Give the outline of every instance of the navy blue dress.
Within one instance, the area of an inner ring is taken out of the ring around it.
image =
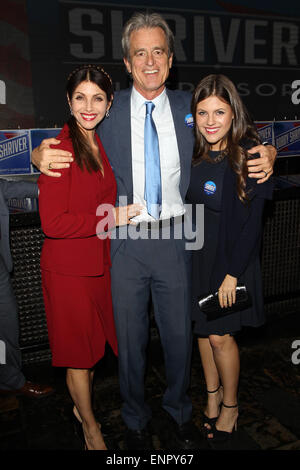
[[[261,326],[265,320],[264,316],[260,266],[258,257],[252,261],[238,280],[239,283],[245,283],[252,295],[254,306],[241,312],[237,312],[215,320],[207,321],[205,314],[201,312],[198,303],[198,297],[211,291],[211,285],[210,280],[215,259],[218,245],[223,193],[224,176],[228,163],[226,158],[218,162],[203,161],[199,165],[192,167],[190,184],[187,196],[187,202],[191,204],[204,204],[204,247],[197,251],[193,251],[192,264],[192,318],[194,322],[194,334],[205,337],[212,334],[220,335],[231,334],[240,330],[244,326]],[[210,151],[210,156],[213,160],[219,155],[219,151]]]

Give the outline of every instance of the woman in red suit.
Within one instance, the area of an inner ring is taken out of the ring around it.
[[[106,450],[101,429],[94,416],[91,403],[91,396],[93,377],[93,367],[103,357],[106,340],[117,355],[117,343],[113,317],[110,284],[110,229],[115,226],[130,223],[130,218],[139,213],[138,205],[114,208],[116,197],[116,185],[115,178],[100,140],[95,131],[97,126],[107,114],[113,99],[113,89],[110,77],[103,69],[97,66],[82,66],[70,74],[67,84],[67,97],[71,113],[71,117],[58,136],[60,142],[59,147],[72,153],[74,162],[56,178],[41,175],[38,180],[39,190],[39,207],[42,227],[45,237],[41,258],[42,282],[53,366],[67,367],[66,382],[74,403],[73,413],[82,424],[86,448]]]

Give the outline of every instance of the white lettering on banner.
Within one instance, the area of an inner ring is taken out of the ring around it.
[[[300,102],[300,80],[294,80],[292,83],[292,89],[296,89],[292,94],[292,98],[291,96],[292,102],[293,104],[298,105]]]
[[[18,136],[11,139],[9,139],[0,142],[0,158],[15,156],[25,152],[28,150],[27,140],[27,136]]]
[[[281,89],[278,84],[268,83],[263,83],[256,86],[254,90],[250,90],[250,84],[245,82],[241,82],[236,84],[237,89],[239,93],[242,97],[248,96],[254,92],[259,96],[265,97],[272,96],[281,91],[281,96],[291,95],[292,93],[291,84],[287,83],[281,84]]]
[[[4,81],[2,80],[0,80],[0,104],[6,104],[6,86]]]
[[[264,141],[268,141],[272,139],[272,126],[270,125],[268,125],[263,127],[259,129],[258,128],[258,132],[263,142]]]
[[[257,84],[256,90],[255,88],[257,94],[261,96],[271,96],[275,94],[277,90],[275,85],[273,84],[266,83],[262,83],[258,85]]]
[[[268,21],[247,20],[245,26],[245,63],[254,64],[267,64],[267,58],[259,58],[255,56],[255,50],[256,46],[261,45],[266,45],[266,39],[257,39],[255,35],[257,26],[265,27],[268,25]]]
[[[290,23],[276,22],[275,20],[273,27],[274,34],[273,35],[274,44],[273,47],[273,64],[279,65],[282,64],[282,50],[285,50],[290,65],[298,65],[297,57],[295,51],[296,46],[298,46],[299,42],[299,29],[297,25]],[[283,39],[285,29],[289,32],[289,39],[285,41]]]
[[[98,31],[92,30],[83,30],[83,20],[84,16],[88,16],[90,18],[91,24],[96,25],[102,25],[103,17],[102,13],[95,9],[76,8],[69,11],[69,28],[70,32],[78,36],[90,37],[92,44],[91,51],[89,52],[84,51],[83,45],[78,43],[75,44],[71,43],[70,46],[70,51],[72,55],[78,58],[91,59],[97,59],[104,55],[104,38],[103,34]]]
[[[113,59],[122,61],[123,56],[121,42],[121,34],[123,27],[123,15],[121,11],[113,11],[115,10],[111,11],[112,31],[114,32],[112,35],[112,55]]]
[[[182,62],[187,62],[187,57],[183,47],[183,42],[186,38],[186,21],[184,17],[180,15],[176,14],[163,14],[164,19],[170,24],[175,24],[175,29],[174,33],[175,43],[174,45],[176,53],[176,57],[177,61]]]
[[[290,131],[289,135],[290,139],[290,143],[294,143],[296,141],[300,140],[300,127],[296,128],[294,130]]]
[[[300,140],[300,127],[297,127],[292,130],[283,133],[276,138],[275,141],[276,148],[279,150]]]
[[[287,132],[286,134],[285,134],[281,136],[276,139],[276,148],[279,149],[288,146],[289,142],[289,137]]]
[[[222,29],[221,22],[220,18],[210,18],[210,20],[216,49],[218,62],[229,63],[233,62],[235,48],[239,30],[240,24],[240,19],[231,19],[230,26],[228,35],[227,46],[223,34]]]
[[[204,17],[196,16],[194,18],[194,58],[195,62],[204,62],[205,52],[204,26]]]
[[[174,33],[175,41],[175,53],[178,64],[204,64],[208,66],[218,64],[228,64],[238,66],[295,66],[300,65],[296,49],[299,45],[299,26],[295,20],[279,21],[269,17],[262,19],[247,18],[243,15],[223,15],[178,13],[174,9],[174,13],[169,11],[161,14],[169,23]],[[79,59],[90,59],[99,60],[106,56],[118,61],[122,60],[122,54],[120,45],[124,19],[125,10],[110,7],[110,12],[103,14],[107,6],[97,6],[80,8],[68,6],[69,30],[72,35],[69,46],[69,51],[72,57]],[[89,42],[89,49],[87,50],[87,38]]]

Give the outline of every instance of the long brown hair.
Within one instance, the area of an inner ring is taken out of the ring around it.
[[[237,174],[237,193],[240,200],[247,201],[247,195],[245,191],[246,185],[246,179],[248,172],[246,163],[248,158],[247,152],[241,145],[242,142],[249,141],[256,144],[261,143],[255,126],[250,116],[241,99],[235,86],[228,77],[220,74],[211,74],[202,79],[194,90],[192,101],[192,113],[195,125],[194,126],[195,141],[192,162],[193,166],[198,165],[202,160],[212,161],[209,155],[210,145],[201,133],[196,125],[197,105],[200,102],[211,96],[216,96],[230,105],[234,117],[228,133],[224,136],[222,140],[226,145],[225,149],[221,151],[222,155],[226,156],[232,169]]]
[[[113,93],[113,85],[110,77],[100,66],[92,65],[84,65],[74,70],[69,76],[66,87],[68,99],[71,101],[74,92],[79,84],[84,81],[90,81],[96,84],[105,92],[108,102],[112,101]],[[92,150],[83,133],[77,123],[76,119],[71,115],[68,121],[69,130],[74,150],[74,160],[82,170],[85,168],[90,172],[95,172],[103,169],[101,155],[99,160],[94,157]]]

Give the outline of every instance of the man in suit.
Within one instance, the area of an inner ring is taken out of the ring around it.
[[[120,231],[112,241],[112,292],[118,341],[120,390],[124,401],[122,415],[127,427],[126,444],[128,449],[151,449],[151,442],[148,424],[151,418],[151,411],[144,398],[144,381],[149,325],[148,307],[151,296],[164,354],[167,386],[163,399],[163,405],[172,433],[172,446],[183,449],[199,448],[198,432],[192,422],[192,406],[188,393],[192,339],[190,311],[190,261],[184,238],[178,239],[173,235],[183,220],[185,194],[188,188],[193,147],[193,137],[191,129],[185,124],[185,118],[190,112],[190,93],[168,90],[165,86],[173,60],[174,39],[171,30],[160,15],[137,13],[125,25],[122,41],[126,69],[133,79],[133,87],[116,93],[110,115],[100,126],[100,135],[114,171],[118,186],[118,196],[124,198],[123,204],[135,202],[144,205],[144,211],[135,220],[140,226],[140,238],[135,237]],[[152,173],[152,182],[158,176],[159,181],[155,181],[157,202],[154,206],[159,207],[161,201],[161,211],[155,215],[148,203],[152,196],[148,177],[146,132],[146,103],[152,102],[152,117],[156,131],[156,137],[159,143],[159,173]],[[50,144],[58,142],[51,139],[43,142],[33,153],[32,160],[44,173],[54,176],[50,168],[64,168],[68,159],[66,154],[49,148]],[[255,166],[256,170],[272,172],[272,158],[265,157],[262,166]],[[165,238],[165,229],[171,234]],[[263,148],[263,153],[270,154]]]
[[[38,197],[38,189],[36,184],[24,181],[16,182],[8,181],[4,179],[0,179],[0,338],[3,354],[1,354],[0,369],[0,392],[2,396],[11,393],[23,394],[30,397],[39,398],[50,394],[54,390],[49,386],[44,386],[27,381],[22,373],[21,354],[19,346],[19,330],[17,304],[11,283],[10,274],[13,268],[12,256],[11,256],[9,240],[9,211],[6,202],[7,199],[13,198]]]

